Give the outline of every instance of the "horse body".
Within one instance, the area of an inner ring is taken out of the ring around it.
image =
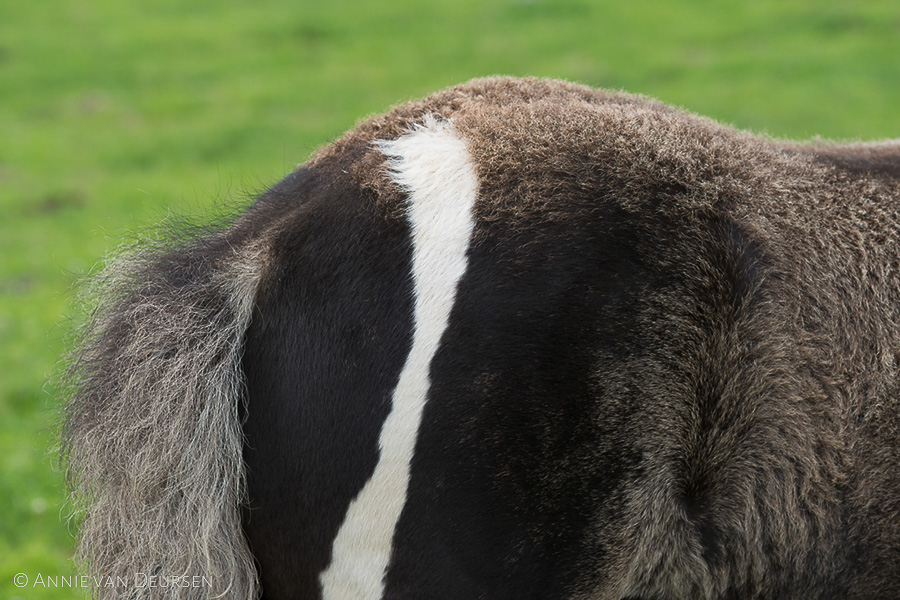
[[[65,432],[74,484],[88,500],[81,553],[99,573],[211,574],[213,589],[165,590],[181,598],[215,596],[313,599],[490,598],[900,598],[900,314],[900,145],[796,146],[764,140],[640,97],[539,80],[487,79],[453,88],[371,120],[324,149],[264,195],[227,230],[178,247],[145,252],[119,273],[81,354]]]

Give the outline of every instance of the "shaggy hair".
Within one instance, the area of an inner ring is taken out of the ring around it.
[[[109,265],[102,276],[100,303],[92,315],[80,353],[73,360],[69,377],[76,394],[68,407],[63,436],[69,478],[79,506],[84,510],[78,551],[88,572],[102,583],[94,589],[98,598],[221,597],[251,600],[258,595],[255,564],[241,530],[240,509],[247,495],[241,457],[243,441],[238,413],[243,384],[240,362],[243,334],[250,320],[257,285],[264,269],[264,246],[253,244],[233,250],[224,236],[215,236],[188,249],[161,249],[126,255]],[[137,576],[206,577],[203,588],[138,585]]]
[[[450,121],[474,160],[480,182],[472,253],[499,239],[508,263],[522,272],[532,263],[524,244],[553,248],[553,258],[566,253],[571,224],[586,220],[626,258],[614,265],[639,265],[641,277],[608,311],[608,327],[623,336],[615,352],[598,348],[591,385],[598,399],[585,421],[608,429],[565,476],[596,480],[598,466],[632,453],[641,464],[596,505],[578,563],[573,598],[900,597],[900,554],[900,144],[812,145],[781,143],[737,131],[646,98],[552,81],[493,78],[469,82],[372,118],[314,155],[301,170],[323,190],[337,180],[391,219],[404,211],[403,198],[389,176],[378,142],[397,138],[430,118]],[[137,253],[112,264],[104,277],[102,301],[73,360],[72,392],[63,433],[73,491],[84,511],[79,554],[89,571],[103,578],[148,573],[210,576],[214,589],[144,588],[145,598],[256,597],[256,570],[240,524],[240,507],[247,501],[241,439],[242,345],[258,293],[273,282],[280,249],[273,244],[289,230],[303,203],[287,186],[266,195],[230,229],[181,247]],[[535,505],[554,506],[552,483],[564,478],[548,470],[534,496]],[[119,597],[122,589],[98,587],[97,597]]]

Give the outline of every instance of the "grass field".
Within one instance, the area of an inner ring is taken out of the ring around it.
[[[57,397],[48,380],[61,353],[71,313],[70,287],[110,249],[173,214],[211,214],[219,201],[241,201],[276,180],[366,114],[466,79],[494,73],[547,76],[647,94],[739,126],[781,137],[900,138],[900,7],[895,0],[841,1],[760,0],[740,3],[652,0],[633,2],[558,0],[323,1],[147,0],[139,3],[107,0],[12,2],[0,6],[0,368],[0,598],[70,598],[82,595],[78,589],[33,584],[37,577],[70,575],[72,537],[64,521],[62,480],[48,453]],[[30,577],[27,587],[14,586],[18,572]]]

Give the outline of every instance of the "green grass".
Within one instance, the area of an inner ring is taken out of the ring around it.
[[[556,77],[647,94],[739,126],[781,137],[900,138],[900,8],[894,0],[864,2],[775,0],[736,3],[664,0],[591,2],[570,0],[311,1],[151,0],[11,1],[0,6],[0,410],[0,598],[72,598],[80,592],[67,588],[15,588],[13,576],[70,575],[71,537],[61,517],[62,483],[47,454],[56,396],[47,379],[63,349],[72,283],[124,239],[173,213],[210,214],[218,200],[236,201],[274,181],[365,115],[468,78],[497,73]]]

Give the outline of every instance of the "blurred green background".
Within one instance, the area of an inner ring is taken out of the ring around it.
[[[548,76],[647,94],[735,125],[779,137],[900,138],[900,5],[894,0],[833,1],[759,0],[753,2],[526,0],[352,1],[118,0],[6,0],[0,4],[0,546],[0,598],[72,598],[82,595],[76,588],[32,586],[36,576],[71,575],[72,536],[64,520],[62,479],[48,455],[56,394],[49,380],[62,349],[73,309],[70,291],[75,280],[92,270],[105,253],[172,214],[210,215],[219,204],[245,201],[367,114],[476,76],[503,74]],[[26,573],[31,583],[22,589],[13,586],[16,573]]]

